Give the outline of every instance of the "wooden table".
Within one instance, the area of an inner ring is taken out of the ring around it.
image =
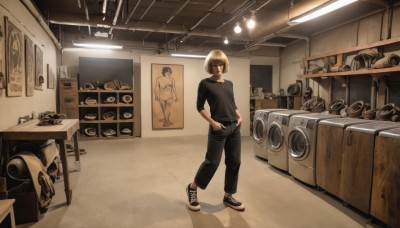
[[[14,215],[13,205],[15,201],[15,199],[9,199],[5,200],[0,200],[0,227],[7,227],[14,228],[16,227]],[[8,216],[8,221],[6,221],[6,219]]]
[[[38,126],[39,120],[35,119],[37,120],[32,120],[25,123],[6,130],[2,132],[3,138],[5,141],[6,151],[10,151],[9,145],[10,141],[17,140],[42,140],[55,139],[55,142],[59,145],[60,151],[60,156],[62,163],[64,182],[67,204],[70,204],[72,199],[72,191],[70,185],[68,170],[68,165],[66,152],[65,145],[65,140],[69,140],[73,138],[74,143],[75,161],[75,167],[76,171],[80,171],[80,156],[78,142],[78,138],[77,134],[79,127],[79,119],[67,119],[63,120],[61,125]]]

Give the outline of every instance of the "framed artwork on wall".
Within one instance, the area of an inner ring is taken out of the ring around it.
[[[44,83],[43,68],[43,53],[41,49],[36,45],[35,46],[35,90],[42,90],[42,84]]]
[[[184,70],[183,65],[169,64],[151,64],[151,71],[152,89],[151,87],[152,95],[152,126],[153,130],[176,129],[184,129],[184,108],[183,85],[183,76]]]
[[[47,64],[47,88],[50,89],[54,89],[55,75],[55,74],[49,64]]]
[[[6,39],[5,43],[6,51],[6,68],[7,96],[15,97],[16,96],[22,96],[22,90],[24,82],[24,56],[23,39],[23,35],[21,31],[12,23],[8,19],[8,17],[5,17],[5,29]]]
[[[26,96],[33,96],[34,94],[35,80],[35,58],[34,45],[32,41],[29,37],[25,35],[25,66],[26,86]]]

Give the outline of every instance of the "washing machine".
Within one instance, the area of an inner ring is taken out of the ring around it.
[[[253,150],[256,156],[263,159],[268,159],[266,144],[267,125],[269,114],[273,112],[278,111],[285,110],[283,109],[261,109],[255,111],[253,123]]]
[[[374,217],[385,223],[391,227],[400,227],[400,190],[400,132],[400,128],[390,129],[392,130],[381,131],[376,138],[374,157],[374,164],[372,186],[371,203],[370,214]]]
[[[302,114],[291,117],[289,123],[289,132],[287,141],[288,147],[288,158],[289,173],[295,178],[304,183],[314,186],[316,185],[315,168],[316,146],[317,142],[318,124],[321,120],[327,119],[340,118],[340,116],[320,113],[313,113],[309,114]]]
[[[330,193],[336,196],[339,196],[341,175],[342,155],[342,148],[344,131],[349,126],[373,122],[373,120],[369,120],[352,118],[337,118],[333,119],[327,119],[319,122],[317,139],[316,156],[316,183],[317,187],[321,188]]]
[[[283,171],[288,171],[288,166],[287,143],[287,137],[288,133],[289,121],[291,117],[297,114],[305,114],[310,112],[302,110],[285,110],[283,111],[279,111],[271,113],[268,120],[267,143],[268,160],[269,164]]]
[[[340,193],[339,197],[343,200],[344,203],[349,204],[365,213],[369,213],[370,209],[370,205],[372,182],[374,159],[375,137],[382,131],[395,128],[400,128],[400,123],[381,121],[375,121],[371,123],[361,124],[347,127],[344,134],[344,141],[342,147],[342,165],[341,172]]]

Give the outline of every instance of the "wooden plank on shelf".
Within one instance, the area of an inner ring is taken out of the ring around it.
[[[328,56],[332,56],[344,53],[348,53],[357,51],[374,47],[382,46],[394,43],[400,42],[400,37],[397,37],[389,39],[375,42],[374,42],[358,46],[330,52],[322,53],[308,57],[307,59],[308,61],[311,60],[319,59]]]
[[[337,72],[329,73],[305,74],[307,75],[300,76],[303,78],[318,78],[323,77],[342,76],[355,76],[360,75],[379,74],[390,73],[399,72],[400,70],[400,66],[396,66],[396,67],[385,68],[381,69],[362,69],[354,71]]]

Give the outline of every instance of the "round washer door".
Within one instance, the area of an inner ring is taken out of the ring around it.
[[[265,122],[261,119],[255,119],[253,123],[253,141],[259,144],[263,143],[265,141],[266,135],[266,126]]]
[[[277,150],[283,145],[284,141],[284,135],[281,127],[280,124],[274,123],[272,123],[268,131],[268,145],[269,149],[276,151]]]
[[[306,133],[302,129],[298,128],[294,128],[289,134],[288,139],[288,146],[289,154],[293,159],[298,160],[303,160],[308,156],[310,148],[309,140]]]

